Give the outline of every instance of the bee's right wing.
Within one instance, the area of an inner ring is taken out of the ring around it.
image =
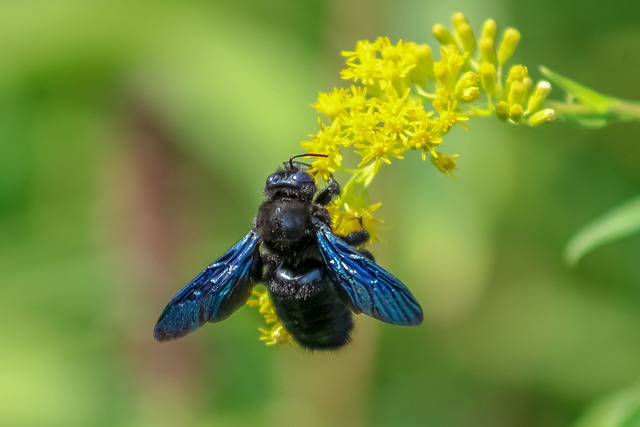
[[[154,329],[154,337],[159,341],[166,341],[179,338],[197,329],[206,322],[215,322],[225,319],[246,302],[252,292],[253,284],[251,279],[252,273],[259,265],[258,245],[259,237],[253,229],[242,239],[221,257],[210,265],[176,294],[163,311]]]
[[[396,325],[416,325],[421,323],[423,319],[423,313],[419,304],[411,293],[400,280],[346,243],[340,238],[332,233],[329,227],[323,225],[316,232],[320,251],[330,274],[340,286],[356,309],[379,320]]]

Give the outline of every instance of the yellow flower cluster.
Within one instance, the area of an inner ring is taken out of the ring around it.
[[[452,175],[457,166],[457,154],[451,155],[440,152],[444,138],[456,124],[467,129],[465,123],[474,117],[496,115],[500,120],[515,123],[525,122],[532,126],[554,120],[555,110],[541,108],[551,87],[547,81],[541,81],[535,87],[524,65],[514,65],[506,71],[505,65],[512,57],[520,40],[520,33],[511,27],[504,30],[500,43],[496,43],[497,23],[490,19],[485,21],[478,40],[462,12],[453,15],[453,33],[440,23],[433,26],[433,34],[440,44],[440,58],[437,62],[429,45],[401,41],[393,45],[385,36],[373,41],[358,41],[354,51],[343,51],[347,68],[341,72],[341,78],[355,82],[349,89],[335,88],[330,93],[320,93],[317,102],[311,105],[327,120],[319,119],[320,131],[301,144],[307,152],[328,155],[314,161],[311,171],[325,180],[338,170],[352,174],[340,201],[331,207],[335,231],[345,233],[358,227],[357,219],[362,218],[374,238],[378,234],[367,226],[375,223],[372,213],[380,204],[370,206],[366,198],[366,189],[382,165],[391,163],[392,159],[402,159],[408,150],[418,151],[424,161],[428,157],[441,173]],[[350,147],[359,156],[360,162],[354,170],[343,167],[342,150]]]
[[[485,20],[478,40],[462,12],[453,15],[453,33],[438,23],[431,29],[440,46],[440,57],[437,61],[429,45],[400,41],[394,45],[386,36],[373,41],[358,41],[354,50],[341,52],[346,59],[346,68],[341,73],[341,78],[354,82],[349,88],[334,88],[331,92],[319,94],[317,102],[311,105],[321,114],[319,132],[310,136],[311,140],[302,142],[302,147],[309,153],[324,154],[328,157],[316,157],[310,170],[316,177],[326,180],[338,170],[352,175],[343,187],[341,197],[329,206],[335,234],[345,235],[362,227],[368,230],[373,241],[378,238],[374,213],[382,204],[371,204],[367,197],[367,189],[381,166],[403,158],[407,151],[418,151],[424,161],[429,158],[435,167],[444,174],[452,175],[457,166],[457,154],[446,154],[441,151],[444,138],[456,125],[467,129],[465,123],[474,117],[496,115],[500,120],[512,123],[525,123],[535,126],[555,119],[555,110],[542,108],[551,87],[545,80],[534,86],[525,66],[515,65],[506,70],[505,65],[512,57],[520,40],[520,32],[510,27],[503,32],[500,42],[496,44],[497,24],[493,19]],[[342,151],[351,148],[361,160],[356,168],[344,168]],[[277,323],[272,330],[264,332],[270,345],[280,342],[281,324]],[[260,305],[268,317],[275,314],[272,307]],[[278,321],[269,317],[267,323]]]
[[[291,336],[277,316],[267,291],[261,291],[253,289],[251,298],[245,303],[249,306],[259,308],[259,313],[263,315],[267,325],[272,325],[269,329],[259,328],[261,335],[260,340],[265,342],[267,346],[292,344],[294,342]]]

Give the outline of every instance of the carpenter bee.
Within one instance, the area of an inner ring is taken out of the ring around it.
[[[326,207],[340,192],[340,187],[336,180],[330,177],[326,188],[319,192],[306,164],[292,161],[299,157],[310,156],[325,157],[317,154],[304,154],[292,158],[267,178],[264,193],[267,200],[262,203],[249,233],[178,292],[163,311],[155,327],[154,336],[158,341],[166,341],[182,337],[201,327],[206,322],[217,322],[225,319],[246,302],[256,284],[264,283],[269,293],[276,312],[284,326],[302,347],[313,350],[328,350],[340,348],[349,342],[353,326],[352,313],[363,313],[387,323],[398,325],[416,325],[421,323],[423,315],[420,305],[402,282],[377,264],[368,251],[355,249],[369,241],[369,234],[364,228],[344,236],[333,234],[329,212]]]

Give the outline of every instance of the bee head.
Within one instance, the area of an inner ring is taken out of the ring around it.
[[[312,201],[316,191],[316,186],[314,178],[307,172],[308,166],[298,163],[288,162],[280,169],[267,177],[264,193],[271,200],[284,198],[299,199],[305,201]]]
[[[292,161],[296,158],[303,157],[329,157],[325,154],[319,154],[307,153],[291,157],[288,162],[284,162],[282,167],[268,177],[266,183],[264,194],[271,200],[286,198],[297,199],[310,202],[313,198],[317,189],[314,178],[308,173],[309,165],[304,163]]]

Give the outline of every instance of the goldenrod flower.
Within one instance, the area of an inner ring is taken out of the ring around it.
[[[434,108],[439,112],[439,118],[440,128],[445,135],[454,125],[459,124],[462,128],[469,129],[466,125],[459,123],[462,122],[467,121],[471,118],[461,113],[457,109],[457,101],[449,101],[446,108],[442,108],[441,104],[434,102]]]
[[[326,115],[332,120],[345,111],[346,90],[335,88],[331,93],[319,93],[318,102],[311,105],[318,110],[317,111]]]
[[[389,144],[390,136],[380,132],[373,134],[373,141],[366,141],[355,145],[356,148],[359,148],[362,156],[362,160],[358,166],[359,168],[374,159],[374,173],[377,173],[382,161],[388,164],[391,164],[390,157],[395,157],[402,160],[405,157],[401,153],[406,150],[401,144],[397,143]]]
[[[520,41],[520,33],[512,28],[507,28],[497,43],[498,29],[496,22],[490,19],[484,22],[478,41],[464,14],[455,13],[452,20],[453,32],[440,24],[433,25],[433,34],[440,44],[440,59],[435,60],[431,46],[401,40],[394,44],[385,36],[372,41],[357,41],[355,50],[341,52],[346,59],[346,68],[341,73],[342,79],[354,81],[349,91],[335,88],[332,92],[320,95],[317,103],[313,104],[331,123],[332,131],[326,139],[317,134],[311,143],[302,143],[306,150],[330,155],[327,159],[317,158],[311,171],[326,179],[329,173],[339,170],[353,174],[344,188],[359,197],[361,207],[367,207],[366,189],[382,165],[391,163],[391,159],[402,159],[407,150],[419,151],[423,161],[430,157],[437,169],[450,176],[456,167],[458,155],[449,155],[437,152],[444,145],[444,137],[456,126],[467,128],[467,123],[473,118],[494,114],[501,120],[513,123],[527,123],[533,127],[554,119],[553,110],[543,106],[551,85],[543,81],[534,86],[525,66],[516,64],[507,70],[502,70],[513,56]],[[353,147],[360,160],[355,169],[343,167],[341,149]],[[333,210],[334,221],[344,213],[352,214],[344,200],[349,199],[353,202],[354,195],[342,194],[343,202],[337,204],[338,209]],[[325,131],[329,125],[320,125]]]
[[[329,92],[321,92],[313,106],[321,116],[319,132],[310,136],[311,140],[302,143],[303,148],[310,153],[327,154],[326,158],[316,157],[309,172],[326,181],[336,171],[350,174],[350,179],[344,184],[341,197],[329,206],[335,233],[344,235],[364,227],[375,241],[378,237],[374,213],[382,204],[370,204],[367,195],[367,188],[383,165],[391,164],[392,159],[403,159],[406,151],[418,151],[423,160],[430,158],[433,165],[444,174],[452,176],[457,167],[458,154],[451,155],[438,151],[444,148],[446,135],[456,127],[468,128],[467,123],[477,117],[496,115],[499,120],[511,123],[524,123],[535,126],[555,119],[555,111],[545,106],[546,97],[550,90],[550,84],[544,80],[535,85],[524,65],[515,65],[506,70],[506,64],[513,56],[520,41],[520,32],[507,27],[497,45],[498,28],[496,22],[490,19],[484,22],[478,41],[464,14],[455,13],[452,20],[453,32],[440,24],[433,25],[433,34],[439,43],[440,59],[435,59],[430,45],[399,40],[395,45],[385,36],[372,41],[357,41],[354,51],[342,51],[347,67],[340,72],[343,79],[353,82],[349,89],[334,88]],[[290,337],[278,321],[266,294],[259,294],[257,303],[272,328],[261,329],[268,344],[290,342]],[[344,167],[342,152],[351,148],[359,159],[356,167]]]
[[[343,133],[338,122],[333,122],[330,126],[326,126],[320,120],[320,131],[315,135],[309,135],[312,139],[311,141],[303,142],[302,146],[310,152],[327,155],[327,157],[319,157],[312,167],[312,172],[326,180],[341,166],[342,159],[342,155],[340,150],[340,146],[346,143]]]
[[[294,343],[292,336],[288,333],[281,322],[278,318],[267,291],[261,291],[253,289],[251,298],[245,303],[249,306],[259,308],[259,313],[263,315],[267,325],[273,325],[270,329],[258,328],[262,335],[259,340],[265,341],[266,345],[282,345]]]
[[[424,162],[429,152],[432,156],[436,156],[435,148],[442,142],[442,137],[440,135],[440,120],[433,120],[429,118],[433,113],[431,111],[422,121],[413,124],[412,130],[407,131],[406,133],[408,137],[406,138],[405,145],[411,149],[420,150],[422,159]]]
[[[449,175],[453,176],[453,173],[456,168],[457,164],[455,159],[460,156],[456,154],[452,156],[446,154],[440,153],[435,153],[438,155],[432,157],[432,163],[442,172]]]
[[[356,50],[352,52],[344,51],[341,54],[347,58],[346,62],[350,67],[341,72],[342,79],[351,79],[355,82],[360,82],[366,85],[373,85],[375,80],[379,77],[380,60],[377,56],[379,49],[379,41],[372,43],[366,41],[359,41],[356,46]]]

